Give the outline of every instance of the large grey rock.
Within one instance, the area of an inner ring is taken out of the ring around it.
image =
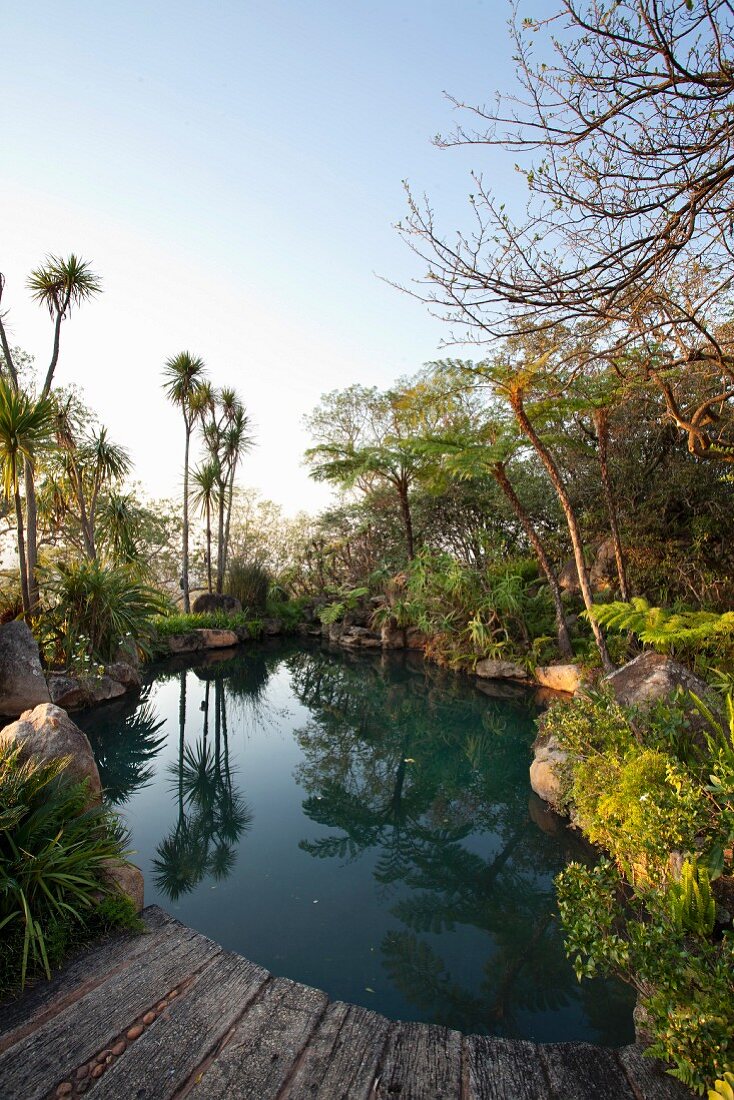
[[[0,732],[0,743],[21,744],[21,759],[35,758],[47,762],[64,757],[70,757],[66,773],[73,781],[89,780],[89,795],[87,807],[101,803],[101,782],[90,744],[86,736],[73,722],[64,710],[50,703],[45,703],[22,714],[20,718]]]
[[[669,699],[679,688],[710,701],[711,691],[707,684],[679,662],[650,649],[606,677],[604,682],[611,687],[618,702],[625,706],[635,707],[642,710],[648,709],[658,701]]]
[[[15,716],[39,704],[50,702],[51,698],[41,666],[38,647],[26,623],[15,621],[0,626],[0,715]]]
[[[566,561],[558,574],[558,582],[561,590],[571,595],[578,595],[581,591],[577,567],[574,557]]]
[[[270,618],[263,621],[263,631],[264,635],[269,637],[283,635],[284,629],[282,620],[275,618]]]
[[[581,667],[573,663],[567,663],[535,667],[534,680],[543,687],[556,691],[572,694],[576,692],[581,685],[582,680]]]
[[[524,681],[528,679],[528,671],[523,667],[513,662],[491,659],[485,659],[478,662],[475,669],[476,675],[483,679],[507,679]]]
[[[199,629],[196,633],[200,635],[204,649],[212,649],[229,648],[239,644],[239,639],[237,634],[233,630],[219,629]]]
[[[356,626],[352,626],[345,629],[342,633],[340,639],[340,644],[348,647],[367,648],[382,648],[382,641],[380,636],[364,627]]]
[[[89,677],[87,682],[91,698],[92,703],[101,703],[121,696],[126,693],[126,687],[121,683],[107,675]]]
[[[394,619],[382,624],[381,631],[381,644],[384,649],[403,649],[406,645],[406,631],[396,625]]]
[[[563,792],[562,771],[568,755],[558,744],[555,738],[551,736],[541,736],[536,742],[534,748],[534,759],[530,768],[530,785],[534,792],[556,809],[563,809]]]
[[[594,591],[602,591],[616,588],[618,584],[618,577],[614,544],[612,539],[608,538],[601,543],[596,552],[595,558],[590,570],[590,583]]]
[[[241,602],[236,598],[230,595],[224,594],[203,593],[197,596],[190,607],[193,614],[206,614],[220,611],[230,614],[241,612],[242,608]]]
[[[199,630],[193,630],[183,634],[172,635],[168,637],[168,645],[169,649],[172,654],[185,654],[199,651],[203,649],[203,642]]]
[[[116,661],[105,667],[105,673],[108,677],[122,685],[128,691],[140,691],[142,684],[141,677],[137,667],[134,667],[125,661]]]
[[[82,709],[92,704],[93,698],[86,681],[66,673],[50,673],[47,678],[51,701],[56,705],[67,711]]]

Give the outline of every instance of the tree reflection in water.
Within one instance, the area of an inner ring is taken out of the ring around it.
[[[202,737],[192,746],[186,743],[186,670],[180,674],[178,760],[169,769],[177,795],[178,811],[175,827],[157,846],[153,867],[156,873],[156,886],[173,901],[190,892],[208,875],[217,880],[225,879],[231,872],[236,860],[236,845],[252,825],[252,815],[245,801],[233,785],[233,773],[229,761],[227,708],[223,677],[206,678],[204,688]],[[214,687],[214,730],[212,743],[210,724],[211,683]]]
[[[356,668],[322,653],[300,652],[288,658],[294,692],[311,713],[311,720],[296,735],[305,757],[296,777],[308,794],[302,809],[312,821],[335,830],[332,835],[300,843],[315,858],[352,861],[371,848],[377,852],[373,876],[386,896],[396,898],[389,911],[403,926],[386,934],[381,945],[383,966],[394,983],[414,1006],[437,1022],[466,1031],[482,1030],[511,1036],[518,1033],[518,1014],[555,1009],[583,996],[565,956],[556,914],[552,876],[570,858],[589,858],[568,829],[552,838],[532,823],[528,810],[528,753],[517,745],[530,746],[532,713],[507,721],[508,709],[478,695],[473,699],[452,675],[437,670],[399,671],[394,660],[371,663],[362,658]],[[472,978],[455,979],[441,951],[441,936],[461,926],[484,933],[486,948]],[[606,1011],[595,1013],[600,1039],[620,1033],[613,993],[607,987],[603,999]],[[620,990],[618,1012],[629,1014],[629,998]]]
[[[139,696],[109,703],[101,710],[88,711],[74,716],[76,722],[87,734],[93,749],[106,799],[118,807],[124,805],[134,792],[149,784],[154,775],[153,761],[166,741],[166,736],[156,736],[164,725],[149,699],[151,685],[145,685]]]

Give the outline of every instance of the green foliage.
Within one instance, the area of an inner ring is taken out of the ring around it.
[[[106,567],[95,561],[82,560],[68,564],[60,563],[43,571],[44,595],[52,604],[44,617],[45,636],[43,642],[48,657],[67,665],[80,647],[92,661],[106,663],[114,659],[120,645],[130,638],[143,654],[148,654],[154,636],[153,617],[162,613],[167,605],[166,599],[158,592],[140,581],[135,570],[128,566]]]
[[[627,897],[618,872],[610,861],[604,859],[592,869],[572,862],[556,879],[558,902],[566,936],[566,949],[580,978],[614,974],[637,988],[646,1014],[646,1028],[652,1039],[648,1052],[670,1065],[670,1073],[701,1095],[716,1077],[734,1069],[734,981],[734,937],[726,933],[718,943],[701,936],[692,941],[677,924],[664,893],[655,891],[637,892]]]
[[[651,607],[645,598],[637,597],[628,603],[614,602],[595,606],[593,614],[595,619],[608,629],[636,635],[643,643],[651,645],[662,652],[671,653],[690,657],[702,652],[731,663],[734,659],[734,612],[719,614],[713,612],[685,610],[677,611],[659,607]]]
[[[179,613],[156,617],[153,621],[154,634],[159,638],[165,638],[179,634],[184,634],[195,629],[221,629],[234,630],[242,628],[250,630],[254,625],[258,627],[250,636],[255,636],[261,631],[261,621],[253,618],[245,611],[233,613],[228,613],[224,611],[217,611],[208,613],[188,614]]]
[[[226,573],[225,588],[228,594],[239,600],[244,610],[255,616],[264,614],[272,581],[271,573],[261,564],[255,561],[248,561],[239,557],[233,557],[228,564]]]
[[[42,764],[33,759],[22,762],[19,747],[7,743],[0,745],[0,928],[7,942],[4,963],[5,980],[11,971],[15,982],[23,986],[29,974],[42,969],[50,977],[49,940],[64,939],[63,925],[84,923],[86,913],[93,908],[100,892],[105,892],[104,866],[108,860],[122,857],[124,837],[117,820],[108,810],[98,807],[84,811],[86,784],[70,782],[64,774],[67,759]]]
[[[680,881],[671,883],[668,888],[667,896],[672,922],[678,932],[688,932],[703,937],[711,935],[714,928],[716,908],[707,871],[698,865],[697,859],[683,861]]]
[[[714,1087],[708,1090],[708,1100],[734,1100],[734,1073],[725,1071],[722,1079],[719,1079],[714,1082]]]
[[[339,598],[321,609],[319,613],[320,621],[325,625],[330,625],[337,622],[350,612],[356,610],[363,598],[369,594],[369,589],[363,585],[341,593]]]

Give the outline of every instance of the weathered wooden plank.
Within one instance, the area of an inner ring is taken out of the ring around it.
[[[631,1045],[616,1052],[632,1084],[639,1100],[689,1100],[694,1095],[686,1087],[666,1073],[662,1064],[657,1060],[644,1057],[641,1046]]]
[[[287,1082],[301,1053],[307,1044],[325,1010],[328,1000],[326,994],[279,977],[270,983],[237,1024],[230,1039],[205,1072],[193,1095],[205,1097],[209,1100],[246,1100],[264,1100],[277,1097]]]
[[[370,1100],[374,1095],[373,1088],[380,1060],[391,1024],[387,1019],[366,1009],[337,1002],[330,1005],[318,1028],[311,1037],[283,1096],[289,1100]]]
[[[155,954],[139,958],[138,964],[122,970],[75,1002],[0,1055],[0,1096],[16,1096],[31,1100],[42,1096],[76,1067],[107,1046],[141,1014],[158,1001],[170,990],[200,970],[222,951],[215,943],[175,922],[170,925]]]
[[[545,1044],[537,1048],[544,1063],[553,1095],[558,1100],[621,1100],[636,1100],[627,1078],[614,1052],[608,1049],[587,1044]]]
[[[394,1024],[389,1031],[387,1043],[374,1092],[375,1097],[387,1100],[449,1100],[457,1100],[461,1091],[461,1037],[459,1033],[439,1026],[423,1024]]]
[[[467,1100],[548,1100],[548,1084],[537,1046],[531,1042],[474,1036],[464,1038],[464,1059]]]
[[[142,914],[147,931],[139,935],[121,933],[92,948],[79,953],[48,981],[42,980],[18,998],[0,1004],[0,1053],[25,1033],[54,1013],[103,982],[121,965],[128,966],[139,956],[155,951],[160,940],[166,933],[167,926],[179,923],[158,907],[150,906]]]
[[[105,1073],[102,1089],[105,1100],[145,1100],[169,1100],[203,1064],[270,977],[267,971],[238,955],[227,953],[216,957],[187,990],[185,995],[177,998],[118,1059]]]

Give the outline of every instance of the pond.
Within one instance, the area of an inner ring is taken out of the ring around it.
[[[584,1040],[617,1046],[632,1040],[632,993],[619,983],[577,982],[564,953],[554,903],[553,876],[570,858],[589,858],[571,830],[559,825],[530,790],[528,776],[534,712],[526,703],[487,698],[466,678],[425,665],[417,656],[401,654],[356,655],[292,641],[257,645],[205,664],[167,664],[151,671],[140,700],[99,708],[78,718],[93,744],[103,784],[128,826],[146,882],[146,903],[158,903],[187,924],[274,972],[324,990],[333,998],[364,1005],[395,1019],[435,1022],[464,1031],[548,1041]]]

